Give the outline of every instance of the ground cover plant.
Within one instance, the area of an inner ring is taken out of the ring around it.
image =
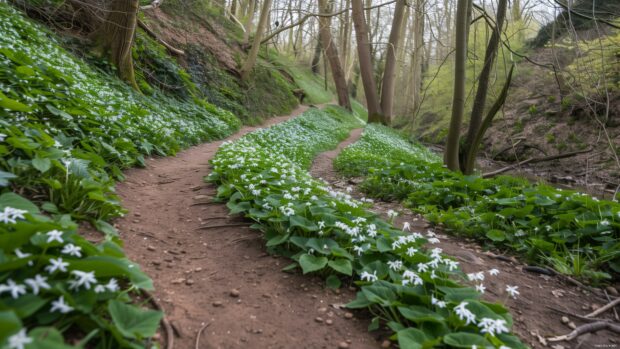
[[[153,288],[151,280],[132,262],[125,257],[115,229],[106,221],[123,213],[113,189],[114,179],[122,179],[122,169],[144,163],[144,156],[173,154],[180,149],[199,142],[222,138],[240,128],[240,121],[231,114],[198,99],[176,99],[157,91],[150,91],[150,97],[137,93],[111,75],[91,67],[62,48],[53,34],[27,19],[6,4],[0,4],[0,125],[0,348],[66,348],[70,347],[109,348],[143,348],[152,346],[150,339],[157,330],[162,314],[131,303],[136,293]],[[93,244],[77,233],[77,221],[88,220],[105,233],[104,242]]]
[[[252,226],[262,231],[270,252],[290,257],[294,262],[285,269],[301,268],[304,273],[312,273],[325,277],[328,287],[338,287],[343,279],[352,278],[360,288],[356,300],[347,305],[351,308],[369,309],[374,316],[370,329],[376,329],[385,324],[392,330],[402,348],[424,348],[438,345],[457,348],[488,347],[505,348],[521,348],[525,347],[509,330],[513,320],[506,308],[479,300],[480,295],[474,288],[461,286],[465,276],[459,271],[457,262],[443,255],[438,247],[428,251],[423,245],[436,243],[439,239],[430,231],[424,234],[397,229],[368,210],[368,203],[355,200],[348,194],[332,190],[323,183],[313,179],[307,171],[312,159],[317,153],[335,147],[360,121],[342,110],[331,107],[324,111],[313,109],[290,121],[249,134],[236,141],[224,143],[212,161],[213,170],[207,179],[219,185],[218,198],[226,201],[232,214],[243,214],[257,223]]]
[[[424,213],[431,222],[444,225],[450,231],[483,241],[501,248],[507,248],[524,256],[530,261],[552,267],[559,272],[577,276],[592,281],[608,279],[620,272],[620,204],[614,201],[602,200],[573,191],[558,189],[542,184],[532,184],[525,180],[508,176],[485,179],[478,176],[466,176],[450,171],[443,167],[439,158],[422,145],[410,142],[396,131],[377,125],[368,125],[360,141],[343,150],[335,162],[335,166],[348,176],[368,176],[361,187],[369,196],[389,200],[402,200],[408,206]]]

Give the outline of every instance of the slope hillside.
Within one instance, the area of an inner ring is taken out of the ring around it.
[[[506,54],[500,59],[494,80],[495,96],[503,83],[508,65],[512,59],[517,66],[506,103],[485,136],[479,163],[482,172],[488,172],[509,166],[515,166],[512,172],[518,172],[535,180],[543,180],[572,186],[610,196],[620,186],[620,163],[618,159],[620,144],[620,54],[617,43],[620,38],[620,33],[608,28],[599,32],[593,29],[576,34],[582,39],[578,45],[568,36],[540,48],[523,47],[521,51],[527,58]],[[426,142],[442,144],[445,140],[450,116],[450,100],[452,87],[444,75],[450,73],[447,68],[425,86],[425,102],[413,123],[413,134]],[[573,153],[580,153],[564,159],[531,163],[516,167],[518,162]],[[475,68],[470,67],[468,73],[470,89],[475,87]],[[474,97],[470,95],[468,102]]]

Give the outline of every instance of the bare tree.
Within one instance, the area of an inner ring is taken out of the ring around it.
[[[139,7],[139,0],[113,0],[110,6],[106,11],[107,13],[106,18],[103,24],[94,34],[94,38],[101,53],[109,58],[111,62],[117,69],[119,77],[129,83],[134,89],[139,90],[135,78],[132,56],[132,47],[137,24],[137,14]]]
[[[361,76],[365,94],[368,112],[368,121],[385,123],[379,102],[373,71],[367,27],[367,24],[364,15],[364,10],[362,0],[352,0],[352,17],[356,33],[357,49]]]
[[[351,111],[351,106],[349,98],[347,85],[343,69],[339,57],[337,48],[335,43],[332,39],[331,28],[331,16],[319,16],[319,24],[320,40],[326,54],[327,59],[329,62],[337,93],[339,105]],[[332,12],[327,0],[318,0],[319,4],[319,8],[322,12],[327,14]]]
[[[398,0],[396,3],[386,55],[385,66],[382,85],[381,98],[381,107],[385,118],[385,122],[389,124],[393,115],[393,106],[395,82],[395,72],[397,63],[396,59],[400,44],[400,36],[402,29],[402,23],[404,19],[405,5],[405,0]]]
[[[253,43],[247,58],[241,70],[241,76],[243,80],[247,80],[256,63],[256,62],[261,44],[262,36],[267,26],[272,0],[264,0],[259,20],[254,38]]]

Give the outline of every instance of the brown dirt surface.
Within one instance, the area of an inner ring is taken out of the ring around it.
[[[175,348],[194,348],[197,333],[204,325],[208,325],[200,337],[200,348],[336,348],[344,341],[351,348],[375,348],[380,345],[367,330],[367,321],[352,316],[339,306],[355,298],[353,290],[347,288],[336,291],[327,290],[321,280],[293,273],[284,273],[280,270],[290,263],[285,259],[268,256],[260,233],[247,227],[247,221],[240,217],[229,216],[225,204],[210,202],[216,191],[215,185],[205,183],[203,177],[209,173],[209,162],[223,141],[196,146],[180,153],[175,157],[149,159],[145,168],[126,171],[126,181],[116,187],[129,214],[115,222],[125,243],[125,249],[129,257],[140,264],[146,273],[153,279],[156,290],[154,295],[165,311],[167,318],[180,335],[175,341]],[[300,107],[291,116],[271,118],[263,127],[281,122],[304,111],[307,107]],[[240,132],[226,139],[231,141],[258,128],[245,127]]]
[[[400,213],[394,223],[401,228],[405,222],[411,222],[411,231],[426,233],[429,229],[437,233],[441,243],[429,246],[442,248],[445,254],[456,258],[465,272],[470,273],[498,269],[500,273],[493,277],[487,276],[483,283],[486,288],[484,300],[502,303],[509,308],[514,318],[514,331],[522,340],[533,348],[553,347],[554,349],[567,348],[613,348],[618,346],[620,341],[616,335],[605,331],[584,335],[569,343],[565,342],[554,343],[546,341],[546,338],[567,334],[572,331],[571,324],[579,326],[586,323],[574,315],[585,315],[609,302],[599,290],[592,292],[568,283],[564,277],[550,276],[533,273],[524,270],[525,265],[513,257],[497,251],[487,251],[475,242],[448,235],[439,228],[433,228],[428,221],[397,203],[375,202],[374,211],[387,219],[387,211],[392,209]],[[336,150],[320,154],[314,161],[311,174],[326,181],[335,189],[344,190],[348,187],[352,187],[354,196],[360,197],[364,195],[355,187],[362,179],[346,179],[334,170],[332,163],[342,149],[358,140],[363,132],[360,128],[352,132],[348,139],[341,143]],[[505,291],[506,285],[517,286],[520,294],[516,299],[510,298]],[[608,312],[600,317],[612,320],[614,312]],[[566,317],[570,321],[563,324],[562,317]],[[476,284],[468,282],[472,287]]]

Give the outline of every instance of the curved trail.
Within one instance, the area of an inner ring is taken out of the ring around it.
[[[602,331],[592,334],[584,335],[569,343],[545,343],[545,338],[566,334],[572,331],[569,323],[562,323],[562,316],[566,316],[578,326],[585,323],[567,314],[582,315],[590,313],[594,308],[607,304],[608,300],[567,283],[559,278],[527,272],[523,270],[524,265],[512,257],[508,257],[484,250],[479,244],[459,237],[444,235],[439,228],[433,229],[442,241],[438,244],[429,246],[442,248],[445,254],[457,258],[464,272],[471,273],[490,270],[494,268],[500,270],[500,274],[484,281],[486,291],[483,298],[488,301],[503,303],[509,308],[514,318],[514,332],[526,343],[533,348],[545,348],[560,345],[554,349],[571,348],[589,348],[618,347],[618,341],[614,334]],[[353,195],[359,197],[365,196],[355,187],[359,180],[348,180],[333,169],[333,161],[343,148],[359,140],[364,129],[357,129],[352,131],[349,137],[339,145],[337,149],[320,154],[315,158],[311,171],[314,177],[321,178],[334,188],[342,191],[349,187],[353,187]],[[375,202],[373,210],[387,219],[387,210],[393,210],[399,213],[394,225],[401,228],[404,222],[411,222],[411,231],[425,232],[432,226],[419,215],[413,213],[398,203]],[[520,294],[517,299],[509,298],[505,291],[506,285],[518,286]],[[565,312],[560,314],[557,310]]]
[[[154,294],[165,310],[168,318],[179,335],[175,340],[176,348],[186,349],[193,348],[198,330],[205,324],[210,324],[202,333],[199,348],[336,348],[342,342],[350,341],[350,348],[375,348],[379,346],[367,329],[367,323],[331,306],[346,303],[354,298],[354,292],[345,288],[336,292],[324,289],[324,281],[297,274],[286,274],[280,270],[290,263],[284,258],[274,258],[267,255],[260,233],[243,225],[248,222],[241,217],[230,217],[226,205],[209,203],[216,190],[215,186],[204,182],[203,177],[209,173],[208,163],[223,141],[198,145],[180,153],[175,157],[150,159],[144,169],[133,169],[126,172],[126,181],[117,185],[117,190],[130,214],[115,222],[121,233],[128,257],[139,263],[154,282],[156,290]],[[303,112],[308,107],[300,107],[288,116],[269,119],[261,128],[282,122]],[[233,140],[259,128],[243,127],[239,132],[225,140]],[[206,226],[220,226],[219,228],[201,229]]]

